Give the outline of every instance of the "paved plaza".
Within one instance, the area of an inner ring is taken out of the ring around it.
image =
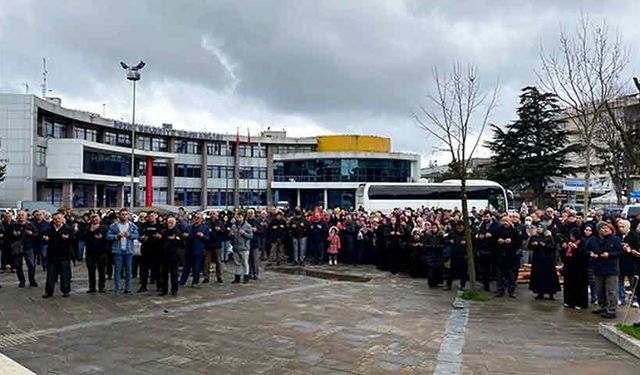
[[[370,267],[313,267],[313,271],[324,271],[354,276],[347,281],[268,271],[260,281],[245,285],[232,285],[229,273],[224,284],[206,284],[199,289],[183,288],[177,297],[157,297],[154,292],[116,297],[113,293],[88,295],[83,263],[75,267],[71,298],[64,299],[57,290],[54,298],[42,300],[43,288],[18,289],[14,274],[0,275],[3,287],[0,291],[0,352],[37,374],[406,374],[428,374],[452,370],[465,374],[639,374],[640,361],[597,335],[598,318],[587,312],[562,309],[562,301],[534,302],[530,294],[521,287],[518,300],[499,299],[484,303],[470,303],[468,310],[451,309],[455,293],[427,289],[425,281],[381,273]],[[461,326],[453,327],[455,313],[464,318]],[[462,355],[455,353],[456,344],[463,348]],[[42,282],[44,274],[39,271],[38,278]],[[635,309],[633,319],[639,319]]]

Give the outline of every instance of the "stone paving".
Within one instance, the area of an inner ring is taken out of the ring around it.
[[[53,299],[42,300],[43,287],[18,289],[14,274],[0,274],[0,352],[39,374],[405,374],[433,374],[451,311],[454,293],[427,289],[424,281],[380,273],[371,267],[326,266],[313,269],[372,278],[370,282],[346,282],[294,274],[265,272],[262,280],[246,285],[231,285],[229,273],[224,284],[212,283],[199,289],[183,288],[177,297],[158,297],[153,293],[120,296],[87,294],[84,265],[75,267],[71,298],[62,299],[57,291]],[[517,301],[503,299],[471,304],[462,359],[462,374],[530,373],[639,374],[640,361],[597,335],[598,319],[587,312],[565,311],[559,302],[534,302],[528,293],[522,292]],[[38,272],[41,281],[45,274]]]

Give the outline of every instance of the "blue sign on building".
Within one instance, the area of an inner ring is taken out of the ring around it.
[[[637,192],[630,192],[630,198],[635,199],[640,199],[640,191],[635,191]]]

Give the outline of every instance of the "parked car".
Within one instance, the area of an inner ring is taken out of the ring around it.
[[[610,207],[606,207],[605,212],[604,211],[605,216],[614,217],[621,215],[623,211],[624,207],[616,206],[608,206]]]
[[[562,207],[563,211],[569,208],[576,212],[584,212],[584,204],[572,203],[565,203]]]
[[[633,218],[639,213],[640,213],[640,204],[633,204],[624,206],[622,211],[622,215],[623,217],[628,219]]]

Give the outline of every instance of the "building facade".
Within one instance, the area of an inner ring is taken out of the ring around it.
[[[381,181],[412,182],[419,178],[419,155],[391,152],[389,138],[369,136],[326,136],[297,138],[287,137],[284,131],[264,131],[258,136],[222,134],[176,130],[169,123],[158,127],[136,124],[135,151],[131,161],[132,124],[105,118],[93,113],[64,108],[57,98],[42,98],[32,95],[0,94],[0,162],[7,164],[5,180],[0,183],[0,206],[14,206],[21,201],[43,201],[58,207],[86,208],[125,206],[133,199],[135,206],[229,207],[260,207],[284,201],[292,205],[331,207],[353,205],[355,190],[359,183]],[[134,189],[131,195],[131,162],[134,166]]]

